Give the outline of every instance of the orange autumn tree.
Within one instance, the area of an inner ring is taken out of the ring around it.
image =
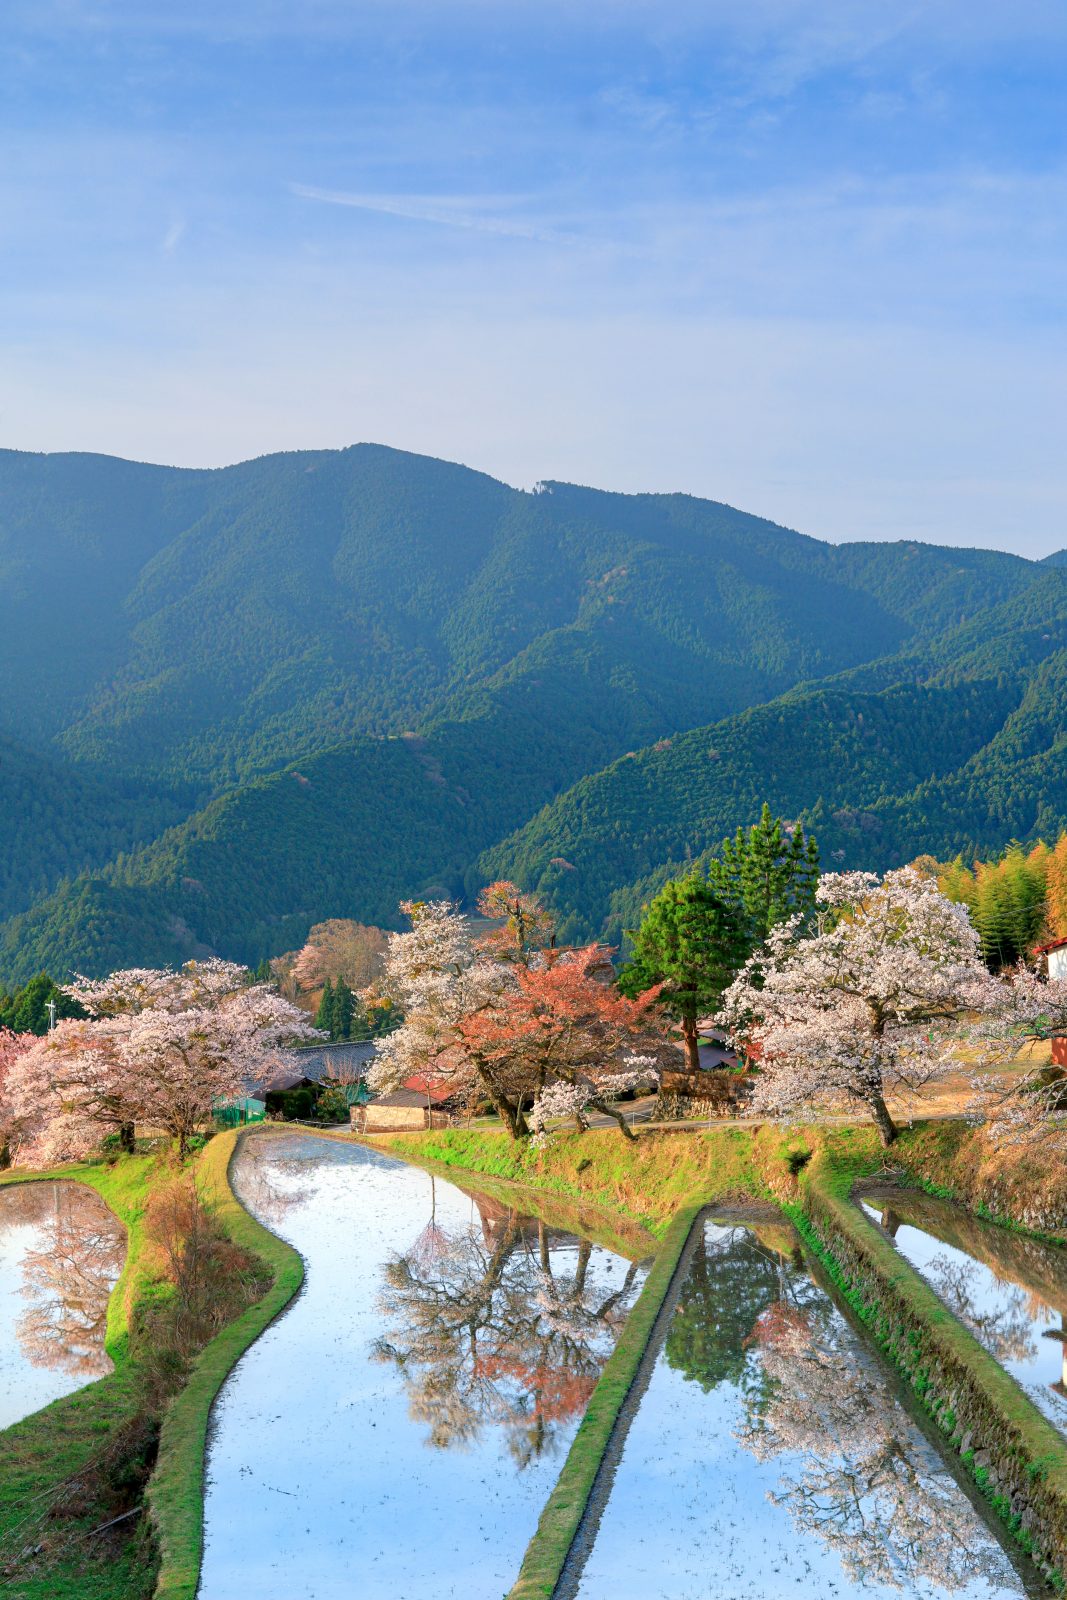
[[[531,1125],[542,1130],[548,1117],[572,1115],[581,1128],[587,1108],[602,1112],[615,1120],[626,1137],[634,1137],[620,1112],[609,1099],[652,1078],[664,1044],[650,1012],[659,992],[658,985],[631,999],[620,994],[611,979],[610,951],[596,944],[564,952],[547,952],[527,965],[514,967],[513,982],[499,1004],[470,1012],[458,1029],[462,1045],[473,1057],[490,1063],[509,1079],[522,1081],[535,1102]]]
[[[555,943],[555,925],[552,913],[535,894],[522,891],[510,880],[498,880],[484,887],[479,896],[477,906],[479,914],[496,924],[479,942],[481,948],[503,960],[528,964],[535,951]]]

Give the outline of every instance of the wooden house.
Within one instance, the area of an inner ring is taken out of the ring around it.
[[[397,1090],[375,1098],[363,1106],[352,1106],[351,1123],[359,1132],[407,1131],[454,1125],[456,1112],[451,1089],[447,1084],[426,1083],[421,1077],[411,1077]]]

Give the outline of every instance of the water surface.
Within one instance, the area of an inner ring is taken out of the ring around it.
[[[663,1345],[620,1447],[597,1522],[594,1514],[565,1575],[563,1595],[592,1600],[753,1600],[814,1597],[964,1596],[971,1600],[1024,1594],[1024,1584],[984,1521],[898,1399],[894,1385],[822,1289],[809,1276],[790,1235],[706,1222]]]
[[[104,1345],[108,1300],[123,1266],[126,1244],[124,1227],[95,1192],[85,1185],[66,1181],[33,1181],[0,1188],[0,1429],[112,1370]]]
[[[1013,1377],[1059,1430],[1067,1436],[1067,1251],[989,1223],[946,1200],[913,1190],[884,1190],[866,1195],[863,1205],[954,1314]]]
[[[303,1135],[246,1138],[234,1167],[235,1189],[254,1215],[300,1250],[308,1271],[304,1293],[241,1359],[216,1405],[209,1451],[201,1600],[322,1600],[462,1596],[466,1600],[498,1600],[509,1588],[595,1384],[643,1280],[643,1269],[606,1249],[360,1146]]]

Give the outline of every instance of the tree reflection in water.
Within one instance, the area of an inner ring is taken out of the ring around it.
[[[749,1386],[739,1440],[760,1460],[793,1457],[770,1498],[787,1509],[800,1529],[834,1548],[852,1580],[903,1586],[923,1579],[954,1591],[981,1577],[996,1583],[1003,1575],[1003,1556],[981,1533],[975,1512],[861,1352],[839,1313],[809,1280],[793,1278],[788,1295],[773,1302],[756,1320],[749,1346],[760,1367],[760,1383]]]
[[[15,1325],[19,1348],[26,1362],[88,1381],[109,1371],[112,1365],[104,1349],[108,1301],[123,1266],[126,1231],[93,1190],[74,1183],[34,1183],[5,1194],[4,1222],[34,1227],[37,1239],[23,1255],[21,1295],[28,1302]]]
[[[480,1225],[460,1230],[444,1230],[433,1217],[409,1251],[386,1262],[379,1307],[390,1329],[373,1346],[375,1358],[395,1364],[405,1380],[412,1417],[428,1426],[428,1442],[441,1449],[472,1442],[486,1424],[504,1428],[510,1452],[519,1470],[541,1455],[556,1451],[560,1427],[583,1411],[629,1311],[638,1283],[639,1266],[628,1263],[618,1287],[607,1291],[601,1271],[591,1271],[591,1263],[603,1254],[587,1240],[547,1228],[545,1223],[478,1198]]]
[[[1042,1302],[1018,1287],[1002,1279],[1002,1297],[1000,1305],[983,1307],[976,1289],[973,1270],[966,1263],[953,1260],[949,1255],[940,1253],[929,1261],[926,1271],[932,1285],[948,1308],[996,1359],[1002,1361],[1030,1361],[1036,1356],[1033,1318],[1035,1310],[1044,1310]]]

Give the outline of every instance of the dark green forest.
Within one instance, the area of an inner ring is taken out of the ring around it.
[[[58,976],[213,951],[253,963],[300,943],[312,923],[334,915],[395,926],[400,898],[432,894],[471,898],[486,879],[506,875],[548,896],[566,937],[617,936],[672,869],[703,857],[768,799],[776,812],[815,826],[826,863],[884,867],[926,850],[945,858],[1056,832],[1067,811],[1067,572],[1061,563],[909,543],[829,545],[717,503],[676,495],[623,496],[556,483],[525,494],[465,468],[373,445],[343,451],[294,452],[205,473],[101,458],[0,453],[0,919],[0,983],[11,988],[45,969]]]

